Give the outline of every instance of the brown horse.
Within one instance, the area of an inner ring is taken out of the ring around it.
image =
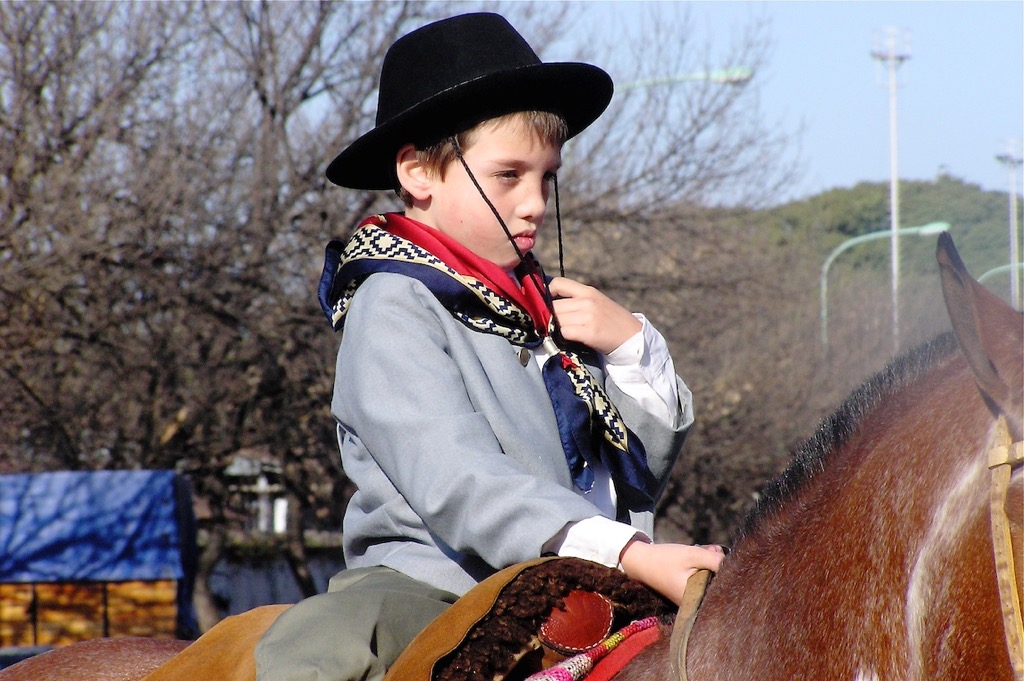
[[[988,453],[996,437],[996,418],[1004,417],[1013,441],[1021,441],[1024,417],[1024,318],[969,277],[947,234],[941,236],[938,252],[944,291],[955,335],[944,336],[894,362],[852,395],[797,453],[792,467],[768,487],[707,592],[688,641],[685,665],[690,681],[750,679],[848,679],[852,681],[948,679],[997,680],[1015,678],[1007,641],[990,530]],[[134,673],[124,670],[135,644],[126,643],[98,663],[75,652],[88,646],[80,643],[27,661],[0,673],[0,681],[47,679],[183,681],[198,679],[253,679],[251,647],[280,610],[269,608],[227,620],[155,670],[152,649]],[[642,655],[619,677],[631,679],[678,679],[678,651],[664,644]],[[1007,510],[1015,555],[1024,543],[1024,479],[1018,469],[1012,479]],[[1019,567],[1009,591],[1024,594]]]
[[[1014,679],[999,596],[990,521],[990,476],[987,457],[996,435],[997,417],[1004,416],[1014,443],[1021,440],[1024,423],[1024,317],[970,278],[947,233],[941,235],[938,250],[943,289],[954,332],[902,357],[855,392],[797,452],[792,467],[768,487],[708,590],[689,639],[686,665],[691,681],[749,679],[846,679],[851,680]],[[1024,591],[1020,561],[1024,515],[1024,477],[1017,468],[1006,507],[1018,562],[1014,584],[1019,600]]]

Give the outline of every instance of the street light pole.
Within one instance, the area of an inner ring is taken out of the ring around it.
[[[909,50],[909,32],[892,27],[885,27],[882,37],[876,36],[871,54],[873,59],[887,64],[889,97],[890,155],[891,270],[892,324],[894,355],[899,349],[899,314],[898,297],[900,264],[899,251],[899,222],[897,140],[897,120],[896,93],[898,85],[896,76],[899,66],[910,57]]]
[[[1020,276],[1020,273],[1024,272],[1024,263],[1018,263],[1015,265],[1009,264],[996,267],[986,271],[977,277],[977,281],[980,283],[985,283],[988,279],[1007,273],[1015,272],[1015,276]]]
[[[700,71],[684,74],[646,79],[630,82],[616,88],[617,92],[622,92],[630,90],[691,81],[704,81],[732,85],[738,85],[748,82],[753,76],[753,70],[747,67],[730,67],[709,71]]]
[[[847,240],[835,248],[824,261],[821,272],[820,287],[820,310],[821,332],[823,349],[826,356],[828,352],[828,316],[827,312],[828,296],[827,290],[829,269],[836,258],[843,252],[857,245],[868,241],[891,237],[891,230],[881,230],[861,235]],[[898,230],[904,235],[931,236],[950,229],[949,222],[933,222],[922,226],[905,228]]]
[[[1011,281],[1011,304],[1016,309],[1021,310],[1021,290],[1019,265],[1020,261],[1019,250],[1019,242],[1017,222],[1017,170],[1024,162],[1020,154],[1011,148],[1007,153],[996,155],[997,160],[1008,167],[1010,176],[1009,209],[1010,213],[1009,218],[1010,269]]]

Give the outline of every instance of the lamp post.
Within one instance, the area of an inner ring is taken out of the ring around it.
[[[869,241],[891,237],[891,230],[881,230],[851,238],[836,247],[825,260],[821,270],[820,299],[821,331],[823,350],[826,356],[828,352],[828,330],[827,309],[828,297],[827,290],[829,269],[836,258],[843,252],[859,244]],[[931,236],[950,229],[950,225],[946,222],[933,222],[925,225],[900,229],[901,235]],[[898,302],[894,300],[894,305]]]
[[[1024,162],[1020,154],[1012,150],[996,156],[997,161],[1007,166],[1009,170],[1010,180],[1009,203],[1009,234],[1010,256],[1011,292],[1011,304],[1016,309],[1021,309],[1021,291],[1019,265],[1020,261],[1019,250],[1019,242],[1017,222],[1017,170]]]
[[[980,283],[984,283],[989,279],[1005,273],[1009,273],[1014,272],[1018,273],[1016,276],[1021,276],[1018,274],[1024,271],[1024,264],[1017,262],[1019,263],[999,266],[991,269],[978,276],[977,281]]]
[[[639,80],[627,83],[617,88],[619,92],[656,86],[692,81],[702,81],[732,85],[738,85],[748,82],[753,76],[753,70],[747,67],[730,67],[708,71],[698,71],[680,75],[660,77]]]
[[[899,272],[899,217],[898,184],[896,92],[898,86],[896,74],[900,65],[910,57],[909,48],[909,32],[893,27],[886,27],[880,37],[876,35],[871,53],[872,58],[886,64],[888,75],[889,103],[890,168],[891,264],[892,329],[895,354],[899,349],[899,308],[898,304]]]

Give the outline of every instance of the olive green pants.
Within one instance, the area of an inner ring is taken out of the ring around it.
[[[455,595],[428,585],[389,568],[370,567],[342,571],[332,578],[327,592],[304,600],[284,612],[261,638],[255,649],[257,681],[378,681],[416,635],[456,600]]]

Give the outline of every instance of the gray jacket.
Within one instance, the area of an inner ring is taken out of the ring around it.
[[[452,317],[421,282],[399,274],[379,273],[371,275],[356,292],[347,316],[338,358],[332,410],[336,418],[344,470],[358,488],[348,506],[344,522],[345,559],[349,568],[383,564],[442,589],[461,594],[500,568],[540,556],[544,544],[568,524],[599,514],[595,506],[575,493],[558,434],[553,409],[536,363],[520,363],[519,349],[500,337],[471,330]],[[632,431],[643,440],[650,468],[658,480],[661,494],[692,420],[689,391],[677,377],[682,417],[676,428],[670,428],[648,414],[592,367]],[[649,512],[630,512],[630,523],[650,534],[654,520]]]

